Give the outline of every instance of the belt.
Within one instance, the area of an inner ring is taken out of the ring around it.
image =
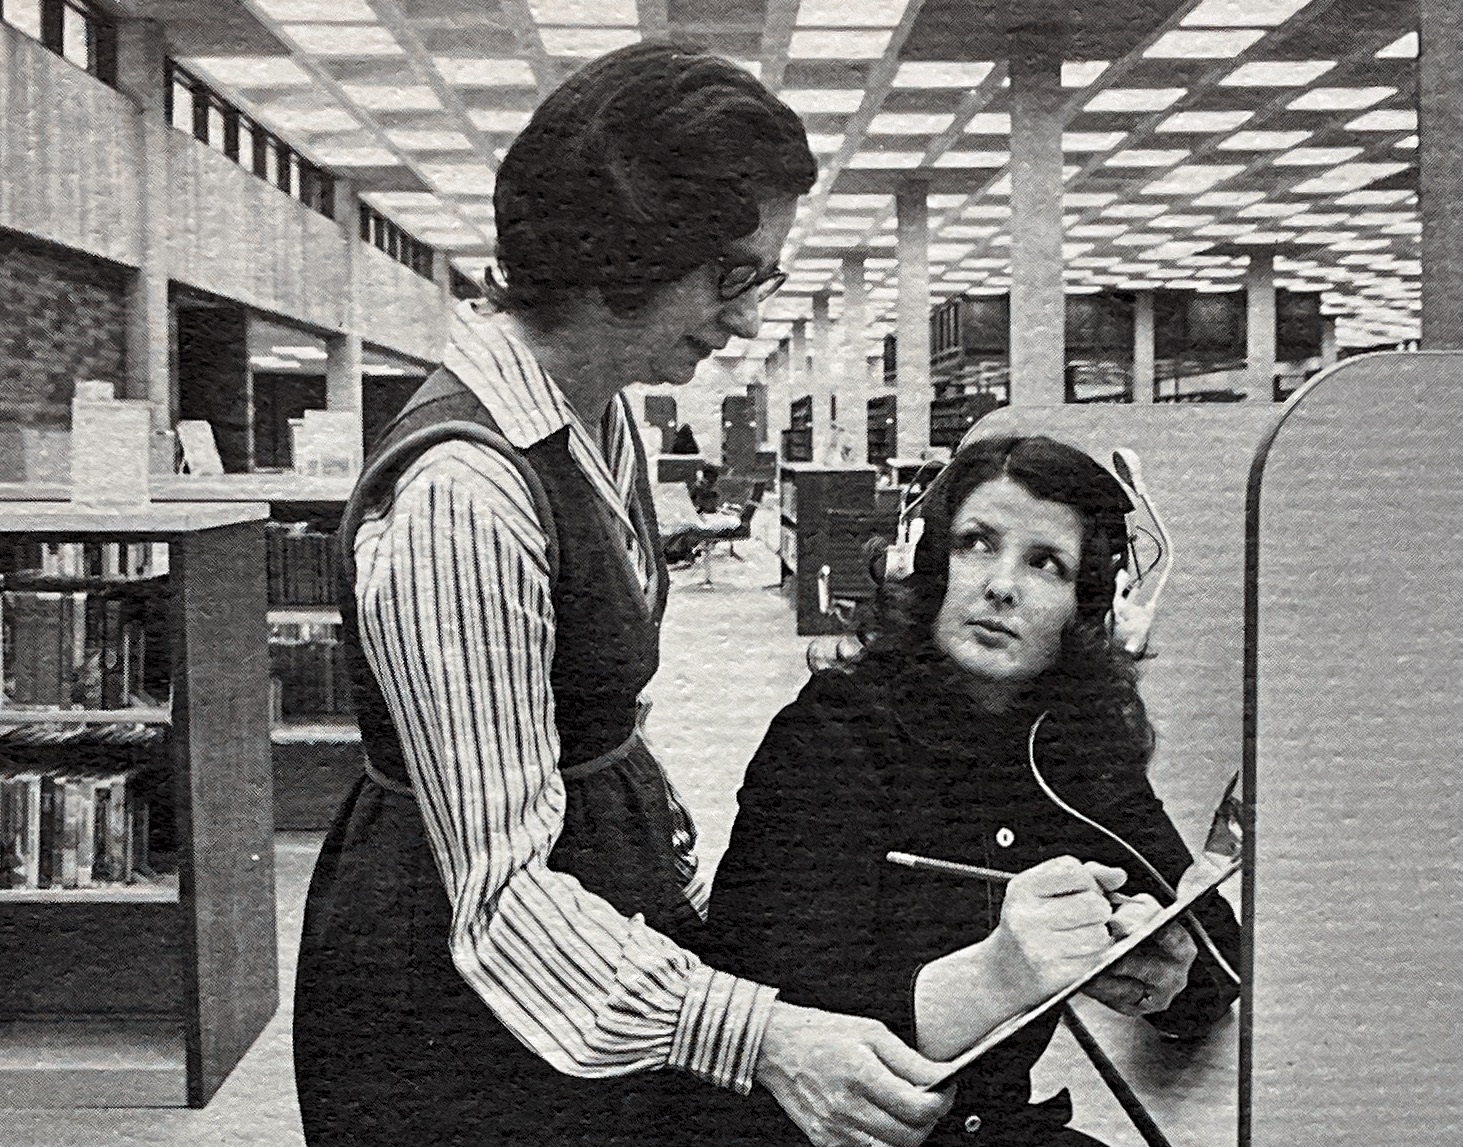
[[[561,766],[559,771],[565,780],[577,780],[598,772],[627,758],[636,746],[644,743],[643,726],[650,709],[650,702],[637,702],[636,725],[628,737],[614,748],[592,759],[566,766]],[[364,764],[364,770],[368,778],[379,786],[395,794],[415,798],[415,793],[411,785],[386,774],[374,766],[368,758]]]

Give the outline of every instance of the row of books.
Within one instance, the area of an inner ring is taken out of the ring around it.
[[[267,529],[267,572],[268,600],[271,605],[295,605],[332,606],[337,603],[338,562],[335,535],[312,529],[305,523],[271,523]]]
[[[67,542],[39,541],[10,537],[0,540],[0,574],[24,573],[43,576],[125,580],[158,577],[168,573],[168,544],[164,542],[134,541],[87,541]]]
[[[308,721],[316,718],[352,715],[353,709],[343,646],[334,641],[304,643],[270,643],[273,722]]]
[[[160,704],[168,693],[169,664],[167,634],[166,601],[160,597],[140,597],[123,592],[0,591],[0,706],[111,709]]]
[[[148,867],[149,804],[137,787],[142,767],[81,763],[53,770],[0,765],[0,889],[73,889],[132,883],[151,872]]]

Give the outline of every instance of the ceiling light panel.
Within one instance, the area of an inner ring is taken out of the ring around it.
[[[1417,31],[1409,31],[1374,54],[1378,58],[1417,59],[1419,54],[1419,40]]]
[[[341,86],[346,95],[360,107],[375,111],[422,111],[439,110],[441,105],[434,91],[426,85],[400,86],[345,84]]]
[[[798,89],[783,91],[780,95],[784,102],[801,114],[850,114],[858,111],[863,99],[863,91],[859,89]]]
[[[882,57],[890,39],[890,32],[882,29],[818,29],[795,29],[790,39],[788,54],[791,59],[877,59]]]
[[[1410,108],[1397,108],[1393,109],[1379,109],[1367,112],[1344,125],[1348,130],[1363,131],[1416,131],[1418,124],[1417,111]]]
[[[282,56],[268,57],[189,57],[180,61],[189,71],[197,71],[224,85],[245,88],[304,86],[313,83],[310,75],[292,59]]]
[[[1275,157],[1273,163],[1277,166],[1328,166],[1343,163],[1361,154],[1362,148],[1329,148],[1314,147],[1310,148],[1297,148]]]
[[[288,107],[271,107],[267,105],[259,108],[259,118],[269,126],[286,131],[313,132],[334,132],[351,130],[361,126],[359,120],[344,109],[337,107],[304,108]]]
[[[795,24],[800,27],[894,27],[899,23],[907,6],[907,0],[857,0],[851,4],[848,0],[800,0]]]
[[[530,112],[507,109],[484,108],[468,110],[467,114],[470,121],[480,130],[493,132],[516,133],[526,126],[532,116]]]
[[[1091,112],[1140,112],[1165,110],[1187,93],[1184,88],[1111,88],[1099,93],[1086,103],[1085,110]]]
[[[1407,169],[1408,165],[1401,163],[1348,163],[1296,186],[1293,191],[1312,194],[1337,193],[1358,190],[1370,183]]]
[[[484,194],[491,194],[494,184],[494,174],[491,169],[479,164],[433,164],[421,166],[422,176],[439,191]]]
[[[1281,87],[1292,86],[1304,86],[1335,67],[1335,61],[1312,60],[1308,61],[1259,61],[1243,64],[1218,82],[1222,85],[1229,86]]]
[[[627,27],[545,27],[538,29],[546,53],[555,56],[582,57],[598,56],[640,41],[638,29]]]
[[[899,135],[934,135],[945,131],[953,122],[953,115],[937,113],[903,112],[883,112],[873,117],[867,130],[872,134]]]
[[[943,153],[934,160],[933,166],[939,168],[1001,168],[1009,162],[1010,156],[1009,151],[999,150],[951,150]]]
[[[881,169],[915,168],[920,165],[924,157],[923,152],[911,152],[907,151],[889,152],[865,151],[851,156],[847,165],[852,168]]]
[[[1183,111],[1172,114],[1159,123],[1156,130],[1160,132],[1209,133],[1233,130],[1252,117],[1254,112],[1240,110],[1226,111]]]
[[[376,25],[355,24],[301,23],[284,25],[282,30],[295,44],[307,53],[323,57],[367,57],[404,55],[405,51],[386,28]]]
[[[635,0],[528,0],[528,6],[536,21],[542,25],[603,26],[632,27],[638,25],[639,19]]]
[[[893,82],[894,88],[917,89],[955,89],[974,88],[985,81],[993,69],[993,64],[988,62],[965,62],[913,61],[899,63]]]
[[[1314,88],[1286,104],[1288,110],[1317,111],[1348,110],[1369,107],[1394,94],[1396,90],[1390,87],[1366,87],[1356,88],[1334,87]]]
[[[514,59],[493,59],[437,57],[433,61],[441,75],[450,83],[465,87],[532,87],[536,85],[536,79],[530,65],[526,60]]]
[[[1307,4],[1311,0],[1203,0],[1181,20],[1181,25],[1212,28],[1221,27],[1256,27],[1279,26]]]
[[[387,132],[387,137],[393,144],[406,150],[417,151],[471,151],[473,146],[467,137],[458,132],[442,130],[401,130]]]
[[[1008,113],[1001,113],[981,112],[972,116],[964,129],[967,134],[979,134],[1009,135],[1011,131],[1011,121]]]
[[[398,156],[388,149],[372,147],[342,147],[314,146],[310,149],[312,157],[318,162],[331,167],[394,167],[402,165]]]
[[[320,22],[373,23],[377,17],[367,0],[249,0],[250,6],[272,19],[283,23],[296,22]]]
[[[845,136],[841,134],[821,133],[810,133],[807,136],[809,148],[816,154],[827,155],[838,153],[845,141]]]
[[[1281,151],[1295,147],[1310,137],[1314,133],[1307,131],[1286,131],[1249,130],[1239,132],[1216,145],[1220,150],[1254,151]]]
[[[1061,65],[1060,82],[1062,87],[1071,88],[1085,88],[1095,81],[1109,66],[1108,61],[1081,61],[1077,62],[1065,62]]]
[[[1130,149],[1110,156],[1104,161],[1107,165],[1119,167],[1167,167],[1177,163],[1188,157],[1190,153],[1188,149]]]
[[[1064,152],[1106,152],[1117,146],[1127,138],[1129,133],[1118,131],[1116,132],[1063,132],[1061,145]]]
[[[1220,30],[1198,30],[1176,29],[1165,33],[1142,53],[1146,57],[1160,59],[1227,59],[1238,55],[1260,40],[1265,34],[1262,30],[1248,29]]]
[[[1240,174],[1245,168],[1241,165],[1207,164],[1180,165],[1171,170],[1166,176],[1143,187],[1141,193],[1148,195],[1192,193],[1206,191],[1216,184]]]

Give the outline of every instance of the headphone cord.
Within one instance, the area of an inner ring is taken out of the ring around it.
[[[1050,713],[1044,710],[1032,723],[1027,740],[1027,756],[1030,772],[1046,797],[1065,812],[1110,840],[1134,858],[1155,882],[1174,900],[1179,899],[1176,890],[1142,853],[1120,836],[1078,810],[1060,798],[1042,775],[1036,763],[1035,743],[1038,730]],[[1182,915],[1196,941],[1202,946],[1225,974],[1238,986],[1241,982],[1240,977],[1220,952],[1202,924],[1191,911],[1185,911]]]

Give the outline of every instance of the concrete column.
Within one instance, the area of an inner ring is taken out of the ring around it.
[[[928,257],[928,183],[910,180],[902,184],[896,192],[897,233],[897,314],[896,318],[897,456],[903,458],[923,458],[929,449],[929,412],[933,393],[930,375],[930,295]]]
[[[766,386],[768,398],[767,438],[769,447],[777,452],[781,459],[781,432],[789,427],[789,407],[791,392],[784,372],[780,369],[779,350],[774,350],[763,358],[760,369],[760,375]]]
[[[1322,315],[1321,320],[1321,337],[1320,362],[1323,369],[1339,362],[1339,351],[1336,332],[1336,315]]]
[[[832,382],[835,372],[833,357],[833,333],[827,292],[813,296],[812,333],[808,387],[805,392],[813,397],[813,422],[812,455],[815,461],[821,460],[828,445],[830,430],[830,398],[833,392]],[[802,396],[798,393],[793,393],[793,400]]]
[[[865,257],[861,252],[844,255],[842,267],[844,306],[841,322],[842,338],[836,366],[837,422],[842,432],[842,462],[852,465],[862,465],[867,463],[867,404],[866,369],[864,364],[867,326],[867,290],[865,282]]]
[[[1463,349],[1463,202],[1463,84],[1457,77],[1458,60],[1463,56],[1463,0],[1419,0],[1418,108],[1419,112],[1419,193],[1421,224],[1421,347],[1428,350]]]
[[[1277,321],[1274,279],[1274,257],[1271,251],[1256,251],[1250,255],[1246,276],[1246,312],[1247,364],[1245,374],[1245,388],[1249,402],[1272,402],[1274,395],[1274,378],[1276,367],[1276,327]]]
[[[355,416],[356,434],[364,450],[363,401],[363,359],[362,332],[364,324],[360,312],[360,243],[358,229],[359,200],[355,188],[345,180],[336,183],[334,210],[336,222],[341,226],[346,272],[341,288],[342,331],[326,339],[326,409],[335,412],[349,412]]]
[[[1063,53],[1061,35],[1051,29],[1035,28],[1014,31],[1010,37],[1011,161],[1011,372],[1010,399],[1012,405],[1060,405],[1065,399],[1065,304],[1062,271],[1062,133],[1060,71]]]
[[[145,19],[125,19],[118,22],[118,86],[133,102],[138,112],[135,124],[138,199],[135,206],[141,264],[129,281],[126,294],[126,377],[121,381],[124,396],[149,401],[154,432],[170,432],[178,409],[177,387],[172,375],[172,347],[167,254],[167,197],[166,165],[159,160],[166,148],[165,91],[166,48],[160,23]],[[153,468],[171,471],[171,457],[158,456]]]
[[[1156,368],[1154,297],[1152,290],[1140,290],[1134,294],[1133,361],[1133,391],[1132,400],[1134,404],[1149,404],[1153,403]]]
[[[808,392],[807,387],[810,382],[810,369],[808,347],[808,320],[800,318],[793,321],[788,341],[788,361],[787,378],[790,396],[795,397]]]
[[[879,393],[888,389],[884,379],[883,357],[881,353],[873,353],[866,355],[865,363],[866,377],[866,386],[871,395]]]

